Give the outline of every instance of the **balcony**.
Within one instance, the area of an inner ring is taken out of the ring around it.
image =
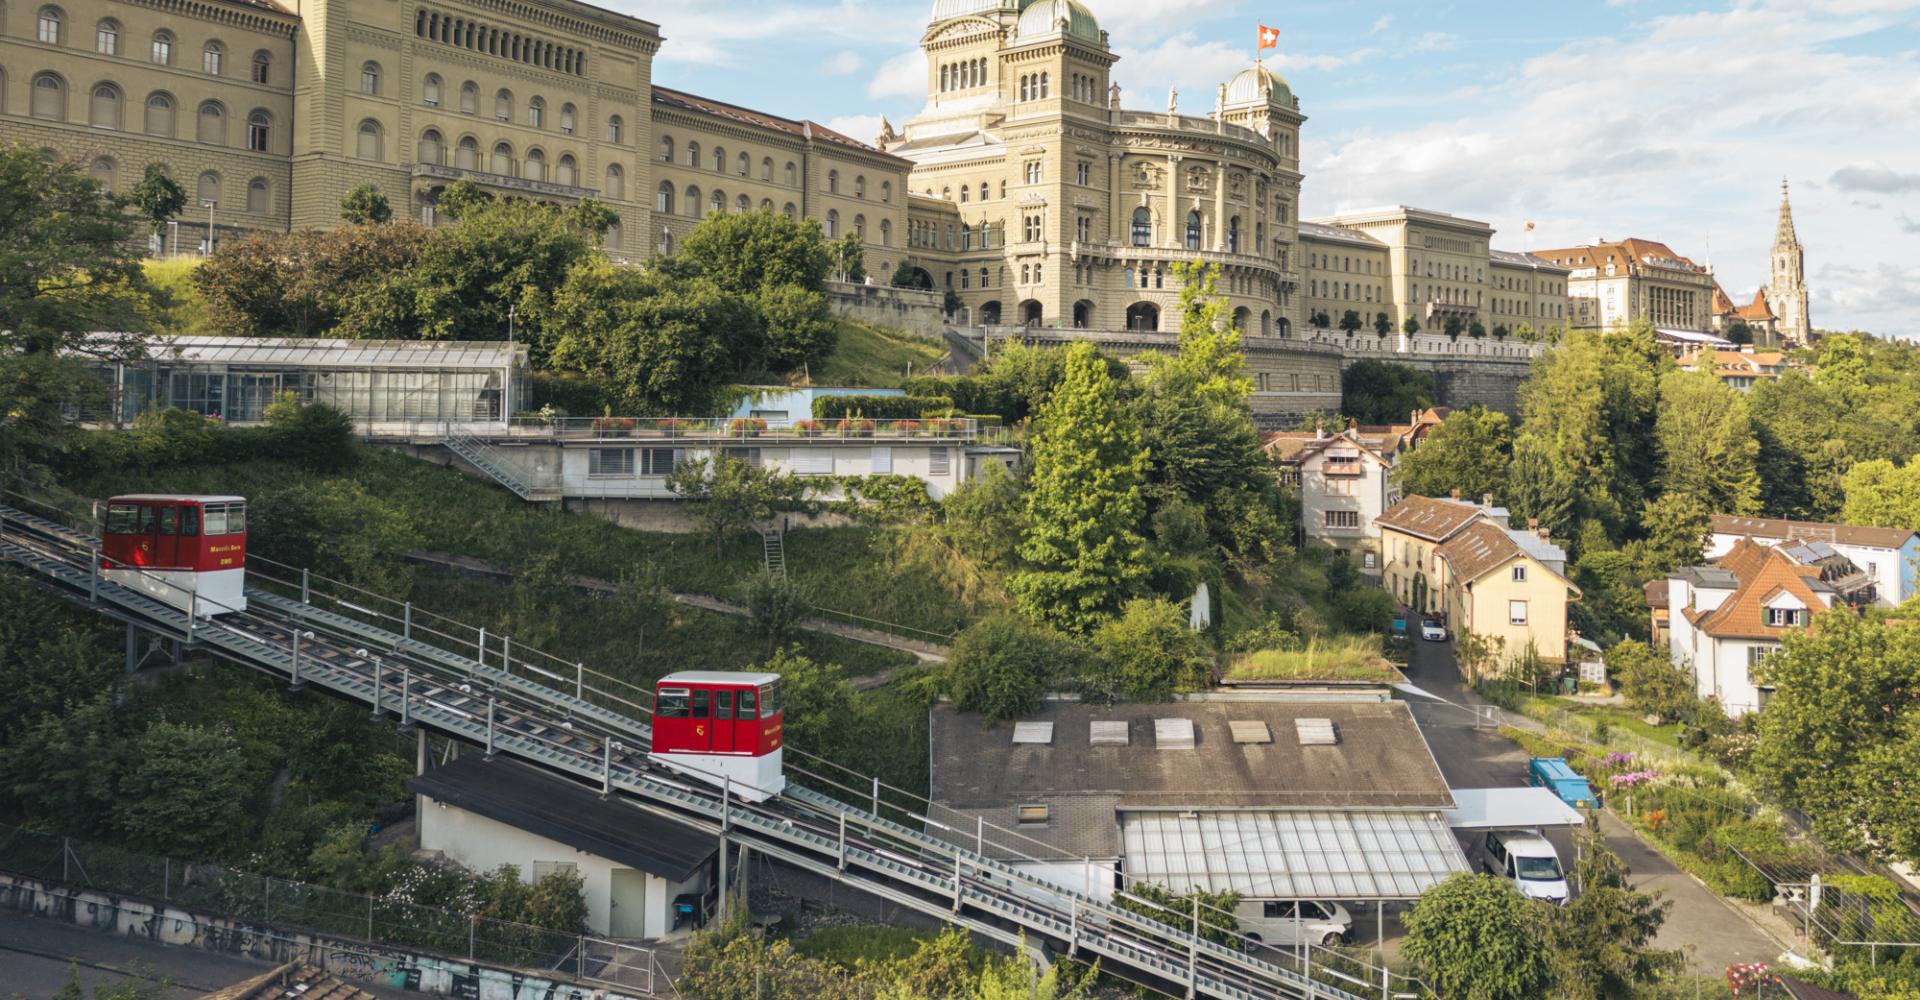
[[[1121,241],[1074,241],[1069,248],[1075,261],[1085,257],[1136,261],[1194,262],[1198,261],[1224,268],[1229,267],[1260,271],[1274,275],[1283,281],[1298,281],[1298,275],[1292,271],[1282,269],[1276,260],[1248,254],[1206,250],[1192,250],[1182,247],[1138,246]]]
[[[411,172],[414,178],[446,181],[471,180],[482,187],[534,196],[577,200],[599,196],[599,192],[595,189],[577,187],[437,164],[417,163]]]
[[[597,444],[605,442],[721,446],[852,442],[897,443],[903,442],[984,443],[997,437],[993,428],[983,428],[975,418],[886,419],[838,418],[770,422],[759,418],[608,417],[545,419],[529,414],[515,417],[504,439],[522,443]]]

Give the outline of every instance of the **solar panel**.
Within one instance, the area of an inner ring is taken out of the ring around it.
[[[1090,723],[1090,744],[1094,746],[1127,746],[1129,742],[1128,722],[1113,720],[1097,720]]]
[[[1303,746],[1326,745],[1335,745],[1338,741],[1334,723],[1328,718],[1298,718],[1294,720],[1299,744]]]
[[[1017,722],[1014,727],[1013,744],[1051,745],[1054,725],[1050,720],[1045,722]]]
[[[1266,744],[1272,742],[1271,731],[1265,722],[1256,720],[1230,721],[1229,725],[1233,741],[1238,744]]]
[[[1154,720],[1156,746],[1161,749],[1193,749],[1196,744],[1195,733],[1192,720],[1184,718],[1163,718]]]

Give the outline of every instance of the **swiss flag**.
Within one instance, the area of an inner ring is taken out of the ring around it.
[[[1258,38],[1257,47],[1262,50],[1276,48],[1279,40],[1279,33],[1277,29],[1262,24],[1258,26]]]

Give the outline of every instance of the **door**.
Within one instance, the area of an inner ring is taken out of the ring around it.
[[[646,923],[648,876],[642,871],[614,867],[611,872],[610,908],[608,934],[618,938],[648,938]]]
[[[736,749],[734,700],[735,694],[734,690],[721,689],[713,691],[713,717],[714,721],[712,749],[716,752],[731,752]]]
[[[164,568],[174,568],[180,565],[178,551],[179,506],[169,504],[157,507],[158,529],[154,547],[154,565]]]
[[[157,506],[150,504],[141,504],[138,508],[137,526],[133,534],[128,561],[133,567],[148,568],[157,565],[155,554],[158,539],[157,514]]]
[[[700,753],[712,749],[714,726],[710,716],[711,690],[696,687],[692,692],[691,713],[693,739],[687,748]]]

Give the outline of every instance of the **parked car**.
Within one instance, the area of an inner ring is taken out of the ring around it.
[[[1448,640],[1448,634],[1446,628],[1440,621],[1433,619],[1426,619],[1422,621],[1420,634],[1422,639],[1428,641],[1443,642]]]
[[[1523,830],[1493,830],[1486,833],[1482,866],[1487,873],[1510,880],[1524,896],[1544,900],[1557,905],[1565,905],[1569,895],[1568,883],[1556,851],[1537,829]]]
[[[1601,802],[1585,778],[1573,771],[1565,758],[1531,758],[1529,765],[1529,785],[1548,789],[1569,806],[1580,809],[1598,808]]]
[[[1304,943],[1331,946],[1350,941],[1354,920],[1341,904],[1310,900],[1243,900],[1236,906],[1235,915],[1243,934],[1254,941],[1279,947],[1292,947]]]

